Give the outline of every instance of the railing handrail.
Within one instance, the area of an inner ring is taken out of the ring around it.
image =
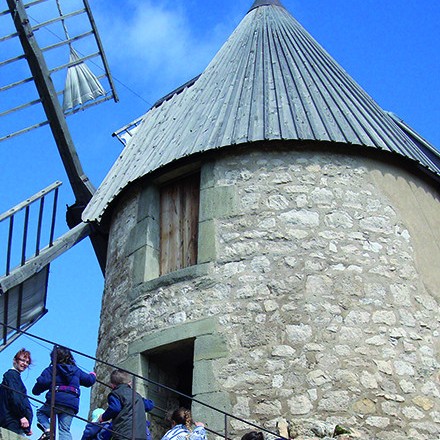
[[[188,399],[214,411],[225,418],[225,436],[206,427],[205,429],[217,435],[222,437],[226,440],[231,440],[227,434],[227,419],[228,417],[243,423],[251,427],[267,433],[274,436],[280,440],[289,440],[282,436],[259,425],[236,416],[197,399],[187,395],[179,391],[150,379],[137,374],[130,371],[77,350],[44,338],[8,325],[0,321],[0,326],[6,327],[15,331],[51,345],[64,347],[71,351],[71,352],[94,361],[94,362],[123,371],[134,377],[172,392]],[[109,388],[109,385],[101,381],[97,380],[97,382]],[[74,416],[77,418],[88,423],[89,421],[78,416]],[[155,406],[156,409],[167,412],[163,409]],[[31,397],[32,400],[39,401],[36,399]]]
[[[40,404],[44,404],[45,402],[39,399],[27,394],[12,388],[6,385],[2,384],[0,386],[4,388],[12,391],[22,396],[24,396],[31,400]],[[96,424],[98,423],[90,422],[89,420],[75,414],[73,417],[86,423],[91,423]],[[114,431],[109,428],[107,428],[103,427],[103,428],[111,433],[115,433]],[[54,404],[54,408],[58,410],[62,410],[62,408],[55,405]],[[125,438],[130,439],[122,434],[118,434]]]

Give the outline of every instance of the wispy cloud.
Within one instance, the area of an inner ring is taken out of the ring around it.
[[[183,6],[175,3],[164,2],[160,4],[148,0],[140,2],[131,1],[125,2],[124,12],[120,14],[103,9],[99,16],[100,28],[108,55],[118,71],[123,72],[130,82],[142,84],[157,76],[168,81],[179,80],[183,77],[189,79],[203,70],[222,43],[224,36],[214,29],[202,38],[194,32],[186,11]]]

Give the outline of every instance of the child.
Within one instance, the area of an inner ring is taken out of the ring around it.
[[[0,386],[0,426],[18,434],[24,434],[28,436],[32,435],[31,427],[33,415],[31,405],[27,396],[27,390],[21,378],[21,373],[27,369],[32,364],[31,355],[29,351],[24,348],[17,352],[13,359],[13,367],[4,373],[2,382]]]
[[[135,398],[133,403],[133,391],[131,387],[131,377],[129,373],[123,370],[113,370],[110,376],[110,385],[113,389],[108,396],[108,408],[99,418],[100,423],[112,420],[112,440],[124,440],[134,438],[138,440],[142,440],[146,439],[147,423],[145,412],[150,411],[154,408],[154,403],[150,400],[144,399],[139,393],[135,392]],[[133,416],[134,418],[134,437],[133,434]]]
[[[32,390],[32,394],[39,395],[48,389],[45,404],[37,410],[37,416],[38,424],[44,431],[41,440],[47,440],[50,436],[50,408],[52,393],[51,389],[53,364],[56,355],[56,382],[55,405],[54,411],[57,416],[58,420],[59,440],[71,440],[70,426],[74,415],[78,412],[79,408],[80,386],[91,387],[96,381],[96,375],[94,372],[86,373],[77,367],[74,359],[71,353],[67,348],[55,346],[51,353],[51,364],[41,374],[38,378]]]
[[[92,413],[92,418],[91,422],[87,424],[84,430],[81,440],[109,440],[111,437],[111,423],[98,423],[99,417],[104,413],[104,409],[100,408],[96,408]]]
[[[203,423],[199,422],[194,423],[192,417],[190,410],[182,407],[174,410],[168,420],[171,425],[171,429],[165,433],[161,440],[207,440],[206,431]],[[192,430],[193,423],[196,427]]]
[[[104,413],[104,409],[100,408],[96,408],[92,413],[92,421],[87,424],[82,435],[81,440],[110,440],[113,432],[112,428],[112,422],[107,422],[99,423],[99,416]],[[146,424],[146,435],[145,440],[152,440],[151,433],[149,429],[150,423],[147,419]]]

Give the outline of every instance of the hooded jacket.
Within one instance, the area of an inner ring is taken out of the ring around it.
[[[80,386],[91,387],[96,381],[96,377],[95,373],[85,373],[75,365],[65,364],[57,364],[56,369],[56,384],[55,405],[60,406],[67,407],[73,410],[76,414],[79,409]],[[52,393],[51,387],[52,383],[52,373],[53,367],[52,364],[44,370],[38,378],[32,390],[33,395],[39,395],[45,391],[49,391],[46,394],[46,404],[50,405],[51,401]]]

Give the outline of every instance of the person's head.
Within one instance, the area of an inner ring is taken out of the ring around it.
[[[56,362],[57,364],[61,364],[76,365],[76,363],[70,350],[64,347],[58,346],[54,346],[54,347],[51,353],[51,359],[53,363],[56,355]]]
[[[127,372],[123,370],[118,369],[111,371],[110,378],[110,383],[112,387],[116,387],[122,384],[130,384],[131,382],[131,375]]]
[[[185,426],[189,429],[191,429],[192,423],[193,423],[191,411],[190,410],[183,407],[178,407],[180,408],[175,409],[172,413],[168,415],[167,419],[171,424],[173,426],[180,424],[184,425]]]
[[[97,409],[93,410],[91,417],[91,421],[94,423],[98,422],[99,418],[105,411],[103,408],[95,408]]]
[[[14,368],[20,372],[20,373],[26,370],[32,363],[31,355],[30,351],[29,351],[24,348],[20,349],[15,355],[13,359],[13,364]]]
[[[241,439],[242,440],[264,440],[264,436],[262,432],[258,431],[250,431],[242,436]]]

